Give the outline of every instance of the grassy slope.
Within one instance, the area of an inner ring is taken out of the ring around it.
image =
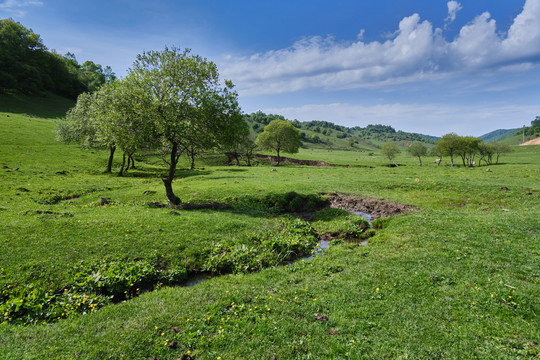
[[[432,165],[419,167],[413,159],[403,154],[396,159],[407,166],[390,169],[382,156],[363,153],[304,149],[297,157],[365,167],[318,168],[286,166],[273,171],[267,167],[243,168],[214,166],[192,172],[181,171],[174,187],[183,201],[230,201],[235,198],[261,197],[270,192],[341,192],[391,199],[420,207],[420,211],[396,218],[364,247],[345,245],[331,247],[324,256],[288,267],[276,267],[256,274],[223,276],[190,288],[165,288],[92,313],[41,326],[0,325],[0,358],[40,359],[45,358],[146,358],[175,359],[188,350],[200,359],[233,358],[384,358],[524,358],[540,355],[539,263],[540,157],[536,147],[524,147],[503,158],[503,165],[468,169]],[[161,169],[148,163],[124,179],[102,174],[107,154],[87,152],[54,142],[54,120],[0,113],[1,136],[0,162],[19,171],[0,169],[0,247],[0,266],[3,275],[19,281],[47,281],[60,284],[74,261],[120,256],[148,259],[158,257],[185,264],[200,246],[276,225],[276,220],[254,210],[238,208],[234,211],[183,211],[176,217],[164,209],[148,209],[143,205],[148,201],[164,200],[162,185],[156,175]],[[54,205],[43,205],[34,201],[54,193],[80,197]],[[34,214],[35,209],[73,213],[72,218]],[[116,202],[108,207],[93,206],[102,195]],[[167,348],[167,340],[178,340],[179,349]],[[329,322],[315,321],[315,314],[328,315]],[[173,325],[184,330],[180,334],[169,331]],[[146,190],[156,190],[156,194],[144,195]],[[55,174],[65,169],[67,175]]]

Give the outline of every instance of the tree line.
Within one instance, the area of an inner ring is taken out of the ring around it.
[[[539,137],[540,135],[540,116],[536,116],[535,120],[531,121],[531,126],[527,127],[523,129],[524,133],[524,135],[529,136]],[[521,131],[518,131],[517,134],[521,134]]]
[[[498,142],[487,143],[478,138],[470,136],[460,136],[454,133],[450,133],[443,136],[439,141],[435,142],[435,146],[429,150],[424,144],[417,142],[413,143],[407,148],[407,152],[414,157],[418,158],[421,166],[422,164],[422,158],[428,154],[439,157],[435,161],[439,166],[444,157],[448,157],[450,161],[451,167],[454,167],[455,161],[461,159],[463,166],[471,167],[475,165],[481,166],[482,162],[486,165],[498,164],[501,156],[512,151],[509,145],[504,143]],[[394,160],[395,156],[401,152],[396,143],[389,142],[384,144],[381,148],[381,153],[385,156],[396,166],[398,166]]]
[[[103,84],[116,78],[110,66],[104,67],[89,60],[80,65],[73,54],[60,55],[53,50],[49,51],[38,34],[11,19],[0,19],[0,92],[9,93],[19,93],[37,95],[46,92],[51,92],[69,98],[75,98],[83,92],[96,90]]]

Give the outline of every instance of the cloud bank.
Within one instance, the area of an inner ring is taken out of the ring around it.
[[[33,1],[11,0],[6,0],[1,2],[0,3],[0,16],[4,12],[12,16],[20,17],[24,17],[26,14],[25,8],[29,6],[42,6],[44,2],[38,1]]]
[[[421,19],[420,15],[414,14],[401,20],[393,38],[383,42],[378,41],[364,42],[361,35],[353,42],[338,42],[332,37],[310,37],[294,43],[291,47],[257,54],[247,57],[231,57],[222,64],[224,77],[234,79],[242,95],[280,94],[315,88],[335,90],[373,87],[467,74],[489,73],[501,69],[518,71],[540,61],[540,0],[526,0],[523,10],[514,20],[507,32],[502,33],[497,30],[495,21],[487,11],[479,15],[461,29],[458,35],[450,41],[444,38],[444,29],[436,28],[428,21]],[[453,21],[462,6],[455,1],[449,1],[447,24]]]

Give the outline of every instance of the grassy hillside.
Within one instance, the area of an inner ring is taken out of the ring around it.
[[[358,127],[350,128],[324,121],[314,121],[302,122],[295,120],[291,123],[299,130],[303,143],[303,147],[307,149],[328,149],[352,151],[366,151],[370,152],[380,148],[383,143],[390,142],[396,142],[400,147],[405,148],[414,142],[421,142],[431,147],[439,138],[433,136],[397,131],[390,126],[378,125],[369,125],[364,128]],[[254,136],[263,131],[264,127],[271,121],[275,119],[287,120],[282,115],[266,114],[260,112],[245,115],[245,119],[250,126]]]
[[[0,297],[0,359],[121,359],[177,359],[194,353],[197,359],[276,359],[470,358],[499,359],[534,358],[540,356],[540,252],[539,148],[521,146],[495,166],[468,168],[429,164],[420,167],[414,158],[401,153],[395,161],[405,165],[393,169],[380,153],[303,148],[296,157],[345,165],[336,167],[279,166],[232,167],[213,165],[215,158],[207,156],[194,171],[179,170],[173,187],[184,203],[216,202],[232,206],[228,209],[181,210],[149,207],[146,203],[166,200],[159,174],[166,170],[155,157],[138,155],[137,170],[130,170],[124,178],[103,174],[107,153],[86,151],[55,142],[54,116],[39,118],[4,111],[0,113],[0,168],[0,281],[3,291]],[[336,193],[390,200],[415,206],[418,210],[383,221],[365,246],[359,244],[365,233],[358,218],[343,211],[318,211],[310,224],[278,209],[272,199],[282,199],[290,190],[317,198],[319,194]],[[305,228],[312,228],[316,235],[346,233],[348,240],[336,239],[323,255],[289,265],[279,265],[282,248],[292,252],[311,238]],[[54,295],[66,302],[58,317],[23,326],[10,318],[28,308],[27,317],[42,311],[34,306]],[[182,278],[185,271],[217,276],[192,287],[166,285],[167,279],[160,277],[161,285],[142,281],[156,274]],[[108,281],[127,293],[112,303],[90,291],[92,284]],[[100,198],[109,198],[109,203],[100,207]],[[123,281],[113,274],[127,274]]]
[[[485,142],[496,142],[504,140],[511,137],[514,137],[519,129],[520,128],[517,128],[513,129],[499,129],[483,135],[478,138],[482,139]]]
[[[65,116],[65,112],[75,105],[75,101],[67,98],[52,94],[40,97],[21,95],[8,95],[0,93],[0,112],[19,114],[24,114],[31,117],[50,118],[56,118]]]

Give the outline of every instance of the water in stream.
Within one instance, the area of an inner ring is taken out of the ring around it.
[[[292,265],[299,261],[307,261],[317,256],[322,254],[325,250],[329,248],[330,244],[330,240],[320,240],[317,247],[316,251],[312,254],[308,256],[300,258],[288,264],[288,266]],[[194,286],[213,277],[207,273],[202,273],[191,276],[182,286],[189,287]],[[368,221],[370,228],[372,225],[372,215],[361,212],[351,212],[351,213],[362,217]],[[368,241],[367,239],[359,243],[361,245],[367,245]]]

